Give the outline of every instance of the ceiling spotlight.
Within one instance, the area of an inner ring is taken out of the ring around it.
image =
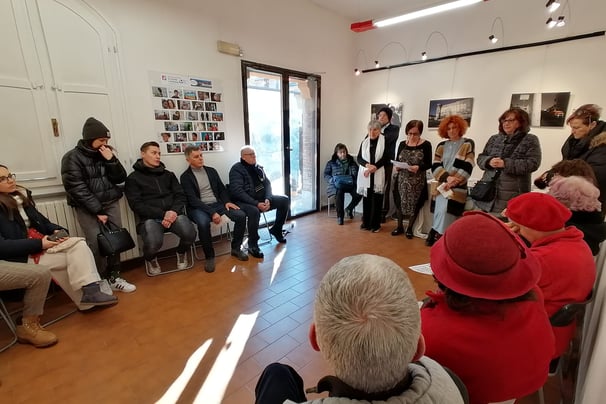
[[[495,36],[491,34],[488,38],[493,44],[497,43],[498,42],[498,38]]]
[[[566,25],[564,18],[566,17],[562,16],[559,16],[557,22],[556,26],[558,27],[562,27]]]
[[[380,64],[378,60],[376,60],[374,61],[375,65],[375,68],[379,68],[380,66]]]
[[[546,4],[546,8],[548,8],[548,11],[551,13],[558,9],[561,3],[556,0],[548,0]]]
[[[552,28],[556,26],[557,22],[556,20],[553,20],[550,16],[546,22],[547,27],[551,29]]]
[[[358,76],[361,74],[360,70],[356,68],[355,70],[354,68],[354,73],[357,77]]]
[[[421,58],[423,61],[427,60],[427,54],[424,50],[421,54]]]

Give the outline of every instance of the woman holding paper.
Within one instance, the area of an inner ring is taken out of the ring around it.
[[[399,144],[394,165],[394,169],[396,173],[396,187],[394,187],[394,200],[397,210],[398,227],[390,233],[394,236],[404,233],[403,222],[404,216],[408,217],[408,223],[405,236],[411,240],[413,236],[413,226],[420,211],[428,197],[426,182],[426,170],[431,167],[432,157],[432,148],[431,143],[422,138],[423,124],[422,120],[412,120],[407,123],[405,130],[407,138]]]
[[[471,174],[475,163],[475,146],[474,141],[463,137],[468,127],[467,122],[461,117],[457,115],[452,115],[444,118],[439,125],[438,132],[439,136],[446,139],[437,145],[432,168],[432,175],[439,184],[436,191],[432,193],[435,198],[434,214],[432,227],[425,244],[431,246],[439,239],[449,225],[462,215],[467,197],[467,181]]]

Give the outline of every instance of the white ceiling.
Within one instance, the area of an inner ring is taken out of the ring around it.
[[[447,0],[309,0],[322,8],[330,10],[347,18],[351,23],[355,22],[375,19],[379,18],[395,16],[448,2]]]

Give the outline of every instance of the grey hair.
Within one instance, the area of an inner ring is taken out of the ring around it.
[[[368,129],[381,129],[382,125],[381,124],[378,120],[372,119],[368,124],[367,130]]]
[[[241,147],[240,151],[240,155],[242,156],[247,152],[255,152],[255,149],[250,145],[246,145],[242,147]]]
[[[325,359],[333,366],[336,376],[351,386],[368,393],[383,391],[392,388],[405,377],[408,365],[416,353],[420,332],[420,314],[414,290],[404,270],[388,258],[367,254],[362,254],[344,258],[335,264],[327,273],[319,285],[314,306],[314,320],[318,345]]]

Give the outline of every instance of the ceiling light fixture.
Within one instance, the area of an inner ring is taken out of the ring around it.
[[[357,76],[359,76],[361,73],[359,69],[355,68],[354,70],[354,74]]]
[[[557,22],[556,20],[553,20],[550,16],[546,22],[547,27],[550,29],[556,26]]]
[[[557,27],[561,27],[565,26],[565,18],[562,14],[562,16],[559,16],[556,25]]]
[[[445,55],[448,55],[448,42],[446,38],[442,32],[438,31],[435,31],[431,32],[426,41],[424,50],[425,49],[427,50],[431,39],[434,35],[438,35],[441,36],[444,42],[445,46]],[[428,59],[428,55],[426,50],[421,53],[421,59],[424,61]]]
[[[551,13],[557,10],[560,6],[560,2],[559,2],[556,0],[548,0],[546,4],[546,8],[548,8],[548,11]]]
[[[488,0],[456,0],[443,4],[400,15],[399,16],[376,20],[370,20],[354,23],[352,23],[350,27],[353,32],[364,32],[375,28],[379,28],[424,17],[443,12],[471,5]]]
[[[378,60],[376,60],[374,61],[375,65],[375,68],[379,68],[380,66],[380,64]]]
[[[488,37],[492,44],[496,44],[499,40],[499,39],[503,39],[504,41],[504,27],[502,19],[500,17],[496,17],[493,21],[491,27],[490,34]],[[500,28],[501,30],[500,35],[498,38],[495,34],[495,27],[497,22],[500,22]]]

